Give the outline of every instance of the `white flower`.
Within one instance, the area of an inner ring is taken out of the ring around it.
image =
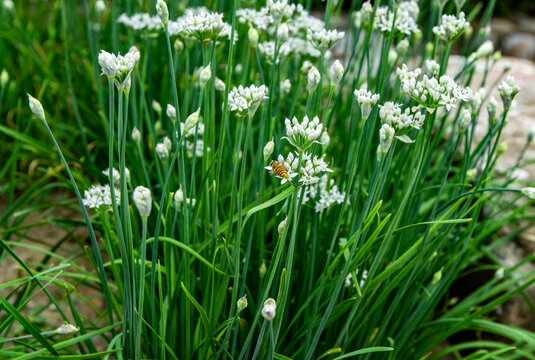
[[[230,39],[231,35],[231,26],[222,20],[224,15],[216,12],[212,12],[203,7],[193,9],[188,9],[181,17],[177,19],[176,24],[170,22],[174,29],[172,30],[173,35],[181,35],[186,38],[192,38],[204,43],[221,38],[225,36]],[[237,39],[237,35],[235,35],[235,42]]]
[[[286,136],[282,138],[287,140],[297,149],[301,151],[307,150],[318,138],[322,133],[323,126],[320,122],[320,119],[316,116],[310,122],[308,116],[305,116],[301,122],[295,117],[290,121],[287,117],[285,120]]]
[[[211,63],[209,63],[200,73],[199,79],[201,87],[204,87],[206,83],[210,80],[212,76],[211,71]]]
[[[184,196],[183,191],[180,185],[180,188],[176,191],[174,195],[174,199],[176,207],[179,207],[182,203],[184,200]]]
[[[343,32],[339,32],[335,29],[329,30],[323,29],[316,30],[308,29],[307,33],[307,37],[317,49],[323,52],[329,48],[337,41],[343,38],[345,33]]]
[[[356,99],[360,106],[361,110],[362,117],[365,121],[368,118],[372,108],[377,102],[381,96],[378,94],[374,94],[368,91],[366,87],[362,87],[361,89],[354,91],[354,95]]]
[[[360,11],[355,12],[355,25],[357,28],[365,26],[366,26],[370,23],[371,19],[372,21],[373,7],[368,0],[367,2],[363,3]]]
[[[403,111],[401,109],[401,105],[396,103],[391,102],[387,102],[383,105],[379,105],[379,115],[383,123],[387,124],[391,126],[396,130],[400,130],[411,127],[419,129],[423,124],[425,117],[418,112],[414,115],[410,114],[410,109],[408,108]]]
[[[267,30],[269,26],[274,26],[275,24],[273,17],[269,13],[269,9],[267,7],[263,7],[257,11],[258,10],[248,8],[238,9],[236,11],[236,15],[240,24],[249,24],[253,28],[261,30]]]
[[[30,109],[34,115],[42,121],[45,121],[45,115],[44,110],[40,101],[33,97],[29,94],[27,94],[29,101],[29,105]]]
[[[158,143],[156,146],[155,150],[158,156],[161,161],[165,161],[168,159],[169,155],[169,150],[167,146],[163,143]]]
[[[309,91],[313,91],[317,88],[321,78],[321,76],[317,68],[313,66],[312,65],[308,71],[307,78],[308,82],[307,83],[307,88]]]
[[[67,323],[65,323],[56,329],[56,331],[58,334],[67,335],[80,331],[78,330],[80,329],[71,324]]]
[[[161,0],[157,0],[156,6],[156,10],[158,15],[164,26],[167,26],[169,21],[169,14],[167,5],[165,1]]]
[[[264,160],[265,161],[267,161],[270,157],[273,152],[274,148],[274,144],[273,139],[266,143],[266,145],[263,150]]]
[[[328,146],[330,142],[330,137],[327,131],[325,130],[324,130],[321,136],[320,142],[323,148],[326,149]]]
[[[282,43],[283,43],[288,39],[289,35],[289,29],[287,24],[286,23],[282,23],[277,30],[277,34],[278,40]]]
[[[84,191],[84,197],[83,202],[84,206],[91,208],[99,208],[102,206],[111,206],[112,204],[110,187],[108,183],[105,185],[92,185],[89,190]],[[119,204],[120,198],[120,193],[118,189],[115,189],[115,199],[117,204]]]
[[[267,320],[270,321],[276,316],[276,303],[274,299],[270,298],[264,302],[264,305],[261,311],[262,316]]]
[[[375,14],[374,28],[375,28],[384,33],[389,33],[392,31],[402,33],[406,35],[416,34],[420,32],[416,23],[419,11],[417,3],[410,1],[406,1],[399,4],[396,14],[386,6],[378,7]],[[395,18],[395,24],[393,23]]]
[[[393,127],[388,124],[383,124],[380,130],[380,139],[379,152],[383,155],[385,155],[388,151],[392,143],[395,133],[395,131]]]
[[[204,146],[204,141],[201,139],[197,139],[196,145],[194,150],[194,143],[189,141],[186,141],[185,146],[186,144],[187,155],[190,159],[194,156],[199,158],[203,156]],[[209,147],[207,147],[207,151],[211,151]]]
[[[14,9],[14,4],[12,0],[4,0],[3,2],[3,6],[6,11],[13,11]]]
[[[168,151],[171,151],[172,147],[172,143],[170,139],[168,137],[164,137],[163,142],[164,146],[166,147]]]
[[[146,13],[139,13],[129,16],[124,13],[119,16],[117,22],[131,28],[136,31],[144,31],[147,35],[151,36],[159,33],[163,29],[163,25],[160,17],[157,15],[152,16]]]
[[[151,192],[149,189],[143,186],[137,186],[134,191],[133,196],[134,202],[142,218],[146,218],[150,215],[152,203]]]
[[[102,0],[97,0],[95,3],[95,12],[99,15],[105,12],[106,10],[106,5],[104,1]]]
[[[321,157],[315,156],[312,158],[311,154],[307,153],[303,153],[301,166],[299,168],[299,153],[289,153],[285,159],[282,155],[278,156],[277,162],[283,166],[286,173],[282,179],[281,184],[288,182],[291,182],[295,186],[306,186],[317,183],[319,179],[318,175],[324,172],[332,172],[332,170],[328,168],[328,164],[324,160],[325,154]],[[272,173],[274,172],[270,165],[264,168]]]
[[[260,104],[263,100],[267,98],[268,89],[264,84],[258,87],[254,85],[247,87],[243,87],[241,84],[238,88],[234,88],[230,91],[228,99],[228,104],[230,111],[237,111],[241,116],[245,116],[245,114],[249,113],[249,116],[253,117]]]
[[[460,132],[462,133],[467,129],[471,122],[471,114],[469,110],[465,108],[463,108],[459,117],[458,122],[458,127]]]
[[[275,1],[271,0],[267,0],[267,6],[269,13],[272,17],[275,23],[280,23],[284,19],[291,18],[296,8],[295,4],[289,4],[287,0],[277,0]]]
[[[275,41],[264,41],[258,45],[258,50],[260,54],[264,57],[269,64],[273,64],[275,60]],[[279,63],[281,58],[287,56],[290,52],[290,45],[286,42],[281,44],[278,51],[278,55],[275,63]]]
[[[315,200],[315,212],[321,213],[334,204],[342,204],[345,197],[345,192],[341,192],[333,179],[328,180],[328,174],[323,174],[318,183],[306,187],[302,190],[303,204],[304,204],[313,199]]]
[[[440,66],[435,60],[431,59],[426,59],[424,65],[426,75],[428,75],[430,77],[434,77],[438,75],[439,74]]]
[[[492,42],[493,41],[487,40],[481,44],[475,53],[475,57],[476,61],[477,59],[489,57],[493,53],[494,49],[494,46]]]
[[[176,121],[177,118],[176,109],[173,105],[169,104],[167,104],[166,110],[166,114],[172,121]]]
[[[339,60],[337,60],[330,66],[329,71],[329,76],[331,83],[332,86],[337,86],[339,82],[340,82],[343,76],[344,70],[344,68],[342,64]]]
[[[433,27],[433,32],[438,36],[444,41],[448,42],[452,42],[462,34],[470,25],[465,19],[465,14],[461,11],[458,18],[453,15],[448,15],[444,14],[442,17],[440,26]]]
[[[518,85],[515,84],[515,80],[513,76],[509,76],[498,86],[498,90],[502,99],[503,104],[505,110],[509,110],[513,99],[520,89]]]

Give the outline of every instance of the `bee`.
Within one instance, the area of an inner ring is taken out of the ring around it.
[[[278,162],[273,160],[270,164],[273,173],[276,173],[279,177],[284,178],[286,175],[286,170],[283,164],[283,163]]]

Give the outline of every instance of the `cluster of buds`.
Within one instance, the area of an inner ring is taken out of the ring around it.
[[[143,186],[137,186],[134,191],[133,195],[133,199],[136,206],[142,218],[146,218],[150,215],[152,204],[151,191],[147,188]]]
[[[155,150],[158,156],[161,161],[165,161],[169,158],[169,154],[172,148],[172,144],[170,139],[167,137],[165,137],[164,140],[156,145]]]
[[[277,24],[284,20],[291,18],[295,12],[296,6],[295,4],[289,4],[287,0],[267,0],[267,7],[269,14],[272,18],[275,23]]]
[[[365,120],[368,118],[371,112],[372,108],[377,102],[381,96],[378,94],[374,94],[367,90],[365,86],[360,89],[354,91],[354,95],[356,99],[359,104],[361,111],[362,118]]]
[[[319,138],[322,133],[323,126],[320,122],[320,119],[316,116],[310,122],[308,116],[305,116],[300,124],[298,120],[295,116],[291,121],[287,118],[285,119],[286,131],[286,136],[282,138],[287,140],[297,149],[302,152],[306,150]]]
[[[344,72],[344,68],[342,64],[339,60],[336,60],[329,68],[329,76],[331,83],[331,85],[333,88],[337,86],[341,80],[343,76]]]
[[[520,89],[520,87],[515,84],[515,80],[513,76],[508,76],[498,87],[499,92],[504,106],[504,110],[508,111],[510,109],[513,99]]]
[[[88,208],[101,209],[102,206],[106,208],[112,205],[112,201],[110,188],[109,183],[105,185],[92,185],[89,190],[84,191],[84,195],[83,204]],[[115,199],[117,204],[119,204],[120,198],[120,193],[116,188],[115,193]]]
[[[438,26],[433,27],[433,33],[441,38],[444,42],[452,42],[458,38],[465,30],[469,28],[470,24],[465,19],[465,14],[461,11],[458,18],[453,15],[442,15],[441,24]]]
[[[258,86],[252,85],[248,87],[244,87],[241,85],[237,88],[233,88],[230,92],[228,98],[228,104],[230,111],[237,111],[239,116],[244,116],[248,114],[252,118],[263,100],[267,98],[268,90],[265,85]]]
[[[98,61],[102,69],[102,74],[107,76],[109,80],[113,80],[116,86],[119,91],[128,93],[131,85],[131,73],[135,65],[139,60],[140,54],[136,47],[132,46],[126,55],[122,55],[118,54],[117,56],[111,53],[109,53],[103,50],[99,53]]]

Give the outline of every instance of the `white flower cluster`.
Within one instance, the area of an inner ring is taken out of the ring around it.
[[[158,15],[151,16],[147,13],[138,13],[128,16],[125,12],[118,17],[117,22],[131,28],[136,31],[144,31],[146,35],[157,34],[162,31],[163,25]]]
[[[279,154],[277,161],[285,168],[286,175],[282,178],[281,185],[289,181],[292,185],[299,186],[306,186],[317,183],[320,179],[318,175],[324,172],[332,172],[332,170],[328,168],[328,164],[324,160],[325,154],[321,158],[317,156],[312,157],[310,153],[303,153],[301,165],[299,169],[299,154],[290,152],[286,158]],[[267,166],[264,168],[273,172],[273,166]],[[277,174],[276,176],[280,178]]]
[[[448,111],[459,101],[467,101],[471,94],[471,90],[460,86],[450,77],[446,75],[441,76],[439,80],[433,77],[429,77],[425,74],[420,78],[422,72],[419,67],[412,71],[409,71],[405,63],[402,67],[397,69],[397,74],[401,82],[402,92],[408,95],[422,106],[426,108],[429,112],[433,112],[437,107],[445,106]]]
[[[303,205],[312,199],[315,199],[315,212],[321,213],[332,205],[335,204],[341,204],[344,202],[345,192],[341,192],[333,179],[328,180],[328,175],[324,173],[321,177],[318,184],[309,186],[303,189]]]
[[[432,59],[426,59],[424,63],[425,74],[430,77],[435,77],[439,74],[440,68],[440,66],[437,61],[436,61]]]
[[[323,52],[329,48],[337,41],[343,38],[345,32],[339,32],[335,29],[327,30],[323,28],[319,30],[308,29],[307,33],[307,37],[317,49]]]
[[[213,40],[217,40],[226,37],[230,40],[231,34],[231,25],[223,21],[223,14],[212,12],[204,7],[186,9],[183,15],[179,17],[174,21],[168,21],[168,29],[170,36],[179,36],[186,39],[196,39],[202,42],[207,42]],[[146,13],[139,13],[129,16],[123,13],[116,21],[137,31],[142,31],[147,35],[156,35],[164,30],[162,22],[159,16],[151,16]],[[237,39],[237,33],[235,33],[235,42]]]
[[[103,206],[111,206],[112,204],[110,187],[108,183],[105,185],[92,185],[90,189],[84,192],[84,196],[83,203],[86,207],[98,209]],[[119,190],[115,190],[115,194],[116,202],[119,206],[120,198],[120,194]]]
[[[248,112],[251,117],[253,117],[257,109],[263,100],[268,98],[268,89],[265,85],[257,86],[253,85],[246,87],[240,86],[231,90],[228,96],[228,104],[230,111],[237,111],[240,116],[245,116]]]
[[[482,43],[476,51],[469,56],[467,61],[470,63],[481,58],[487,58],[491,56],[493,54],[494,50],[494,46],[492,42],[493,41],[487,40],[486,41]]]
[[[109,79],[114,81],[119,91],[124,91],[128,92],[130,90],[131,80],[131,73],[135,65],[139,61],[140,55],[138,49],[133,45],[125,56],[118,54],[117,56],[111,53],[101,50],[98,59],[100,65],[102,69],[102,74],[107,76]]]
[[[419,9],[417,3],[411,0],[402,2],[399,5],[396,14],[387,6],[379,7],[376,11],[374,24],[374,28],[385,33],[389,33],[392,31],[402,33],[408,36],[421,32],[420,31],[416,23],[419,13]],[[395,25],[394,22],[394,17],[395,19]]]
[[[371,112],[372,107],[376,104],[380,97],[380,95],[371,93],[371,91],[368,91],[366,87],[363,87],[358,90],[354,90],[354,95],[356,99],[360,106],[361,110],[362,117],[365,121]]]
[[[441,24],[438,26],[433,27],[433,33],[439,37],[444,41],[451,42],[458,38],[470,25],[465,19],[465,14],[461,11],[458,18],[453,15],[442,15]]]
[[[237,9],[236,11],[236,15],[239,23],[244,24],[248,24],[254,28],[260,30],[267,30],[274,22],[273,17],[269,14],[269,10],[267,7],[263,7],[259,10],[249,8]]]
[[[286,136],[282,138],[288,140],[294,147],[300,151],[306,151],[318,138],[322,133],[323,126],[320,122],[320,119],[316,116],[310,122],[308,116],[305,116],[301,124],[295,116],[291,121],[287,117],[285,120]]]
[[[411,114],[410,108],[406,108],[403,112],[401,108],[401,104],[391,102],[387,102],[383,105],[379,105],[379,116],[383,123],[392,126],[396,131],[411,127],[418,129],[422,126],[425,119],[425,116],[418,112],[415,114]]]
[[[114,184],[114,187],[119,187],[120,185],[120,171],[114,168],[112,170],[112,175]],[[129,169],[125,167],[125,172],[126,182],[130,182],[130,173]],[[102,172],[107,178],[109,175],[109,168],[108,168],[104,170]]]
[[[367,278],[368,274],[367,270],[364,270],[362,274],[361,279],[359,283],[359,287],[362,288],[364,285]],[[350,271],[346,277],[345,282],[345,287],[350,287],[353,283],[352,281],[353,275]],[[354,274],[355,274],[356,277],[358,277],[359,269],[356,269]]]
[[[296,4],[289,4],[287,0],[267,0],[267,8],[274,21],[277,23],[279,23],[283,20],[291,18],[296,10]]]
[[[355,12],[354,18],[355,20],[355,26],[358,28],[365,26],[366,26],[372,21],[373,7],[368,0],[367,2],[363,3],[360,10]]]
[[[258,44],[258,49],[259,53],[263,56],[270,65],[272,65],[274,61],[275,57],[275,41],[265,41]],[[279,48],[278,56],[277,57],[276,62],[279,63],[280,59],[289,55],[291,51],[291,46],[290,48],[289,42],[284,42]]]
[[[520,89],[518,85],[515,84],[515,80],[513,76],[509,76],[498,86],[498,90],[502,99],[504,105],[504,109],[509,110],[511,106],[513,98],[517,94]]]

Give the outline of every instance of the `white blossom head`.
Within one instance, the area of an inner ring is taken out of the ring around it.
[[[179,208],[182,204],[184,200],[184,196],[182,188],[181,187],[175,192],[174,197],[175,206]]]
[[[458,17],[454,15],[449,15],[443,14],[440,25],[433,27],[433,33],[441,39],[446,42],[452,42],[458,38],[470,25],[465,19],[465,14],[461,11]]]
[[[165,161],[168,159],[169,155],[169,148],[163,143],[158,143],[155,148],[155,150],[158,156],[161,161]]]
[[[134,202],[142,218],[146,218],[150,215],[152,203],[151,192],[149,189],[143,186],[137,186],[134,191],[133,196]]]
[[[252,85],[248,87],[243,87],[241,84],[240,86],[231,90],[229,94],[228,101],[229,110],[237,112],[239,116],[244,116],[248,113],[252,118],[263,100],[267,98],[268,90],[265,85],[258,86]]]
[[[284,79],[286,80],[282,80],[280,84],[280,90],[283,95],[286,95],[290,93],[291,89],[291,83],[289,79]]]
[[[519,85],[516,85],[514,77],[508,76],[498,87],[499,92],[504,106],[504,110],[508,111],[510,109],[513,99],[520,89]]]
[[[393,127],[388,124],[383,124],[380,130],[380,139],[379,150],[380,154],[385,155],[388,151],[389,150],[393,140],[395,133],[395,131]]]
[[[290,18],[293,14],[296,8],[295,4],[289,4],[287,0],[268,0],[266,6],[272,18],[275,23],[279,23],[284,20]]]
[[[471,113],[467,108],[463,108],[460,115],[458,119],[458,124],[457,122],[458,128],[460,133],[465,133],[463,132],[467,129],[471,122]]]
[[[248,31],[248,39],[250,43],[250,45],[254,48],[256,48],[258,44],[259,39],[259,35],[257,30],[253,27],[251,26]]]
[[[167,104],[166,110],[166,114],[172,121],[176,121],[177,117],[176,109],[173,105],[169,104]]]
[[[63,335],[67,335],[75,333],[79,331],[79,328],[78,328],[71,324],[67,323],[66,323],[64,324],[63,324],[59,327],[56,330],[57,333]]]
[[[109,80],[114,79],[114,78],[117,72],[117,60],[115,55],[104,50],[101,50],[99,54],[98,59],[100,65],[102,69],[102,74],[107,76]]]
[[[105,185],[92,185],[89,190],[84,191],[84,195],[83,202],[84,206],[89,208],[101,210],[107,208],[112,205],[112,201],[110,188],[109,183]],[[115,189],[115,199],[117,204],[119,204],[120,198],[120,193],[118,189]]]
[[[114,184],[114,187],[119,187],[120,185],[121,176],[120,171],[114,168],[112,168],[112,180]],[[127,183],[130,182],[130,173],[129,169],[125,167],[124,172],[125,178]],[[104,169],[101,173],[107,177],[109,177],[109,172],[110,174],[109,168]]]
[[[374,94],[370,91],[368,91],[366,87],[363,87],[354,91],[355,98],[359,105],[361,110],[362,117],[365,121],[368,118],[371,112],[372,108],[377,102],[381,96],[378,94]]]
[[[220,92],[224,92],[225,90],[225,82],[220,79],[217,77],[216,76],[214,86],[216,91]]]
[[[39,119],[44,122],[46,120],[44,110],[40,101],[33,97],[29,94],[27,94],[29,101],[29,105],[30,109],[35,116]]]
[[[134,127],[132,131],[132,140],[137,144],[139,144],[141,140],[141,134],[137,127]]]
[[[530,199],[535,199],[535,188],[533,187],[526,187],[522,189],[521,190],[522,194],[529,198]]]
[[[211,69],[211,63],[210,63],[203,69],[202,69],[199,76],[199,80],[201,87],[204,87],[208,81],[210,81],[212,76]]]
[[[309,28],[307,31],[307,38],[320,52],[324,52],[332,46],[336,42],[344,37],[345,32],[339,32],[335,29],[327,30],[324,28],[314,30]]]
[[[264,303],[264,305],[261,311],[262,316],[267,320],[270,321],[276,316],[276,303],[274,299],[270,298],[268,298]]]
[[[245,295],[238,299],[237,304],[237,311],[238,313],[242,311],[246,308],[247,308],[248,304],[246,295]]]
[[[295,116],[291,121],[287,118],[285,119],[286,135],[283,139],[285,139],[298,150],[302,152],[308,149],[322,134],[323,126],[317,116],[310,120],[306,115],[300,123]]]
[[[105,3],[104,0],[97,0],[95,3],[95,11],[97,15],[98,16],[99,16],[105,12],[107,8]]]

